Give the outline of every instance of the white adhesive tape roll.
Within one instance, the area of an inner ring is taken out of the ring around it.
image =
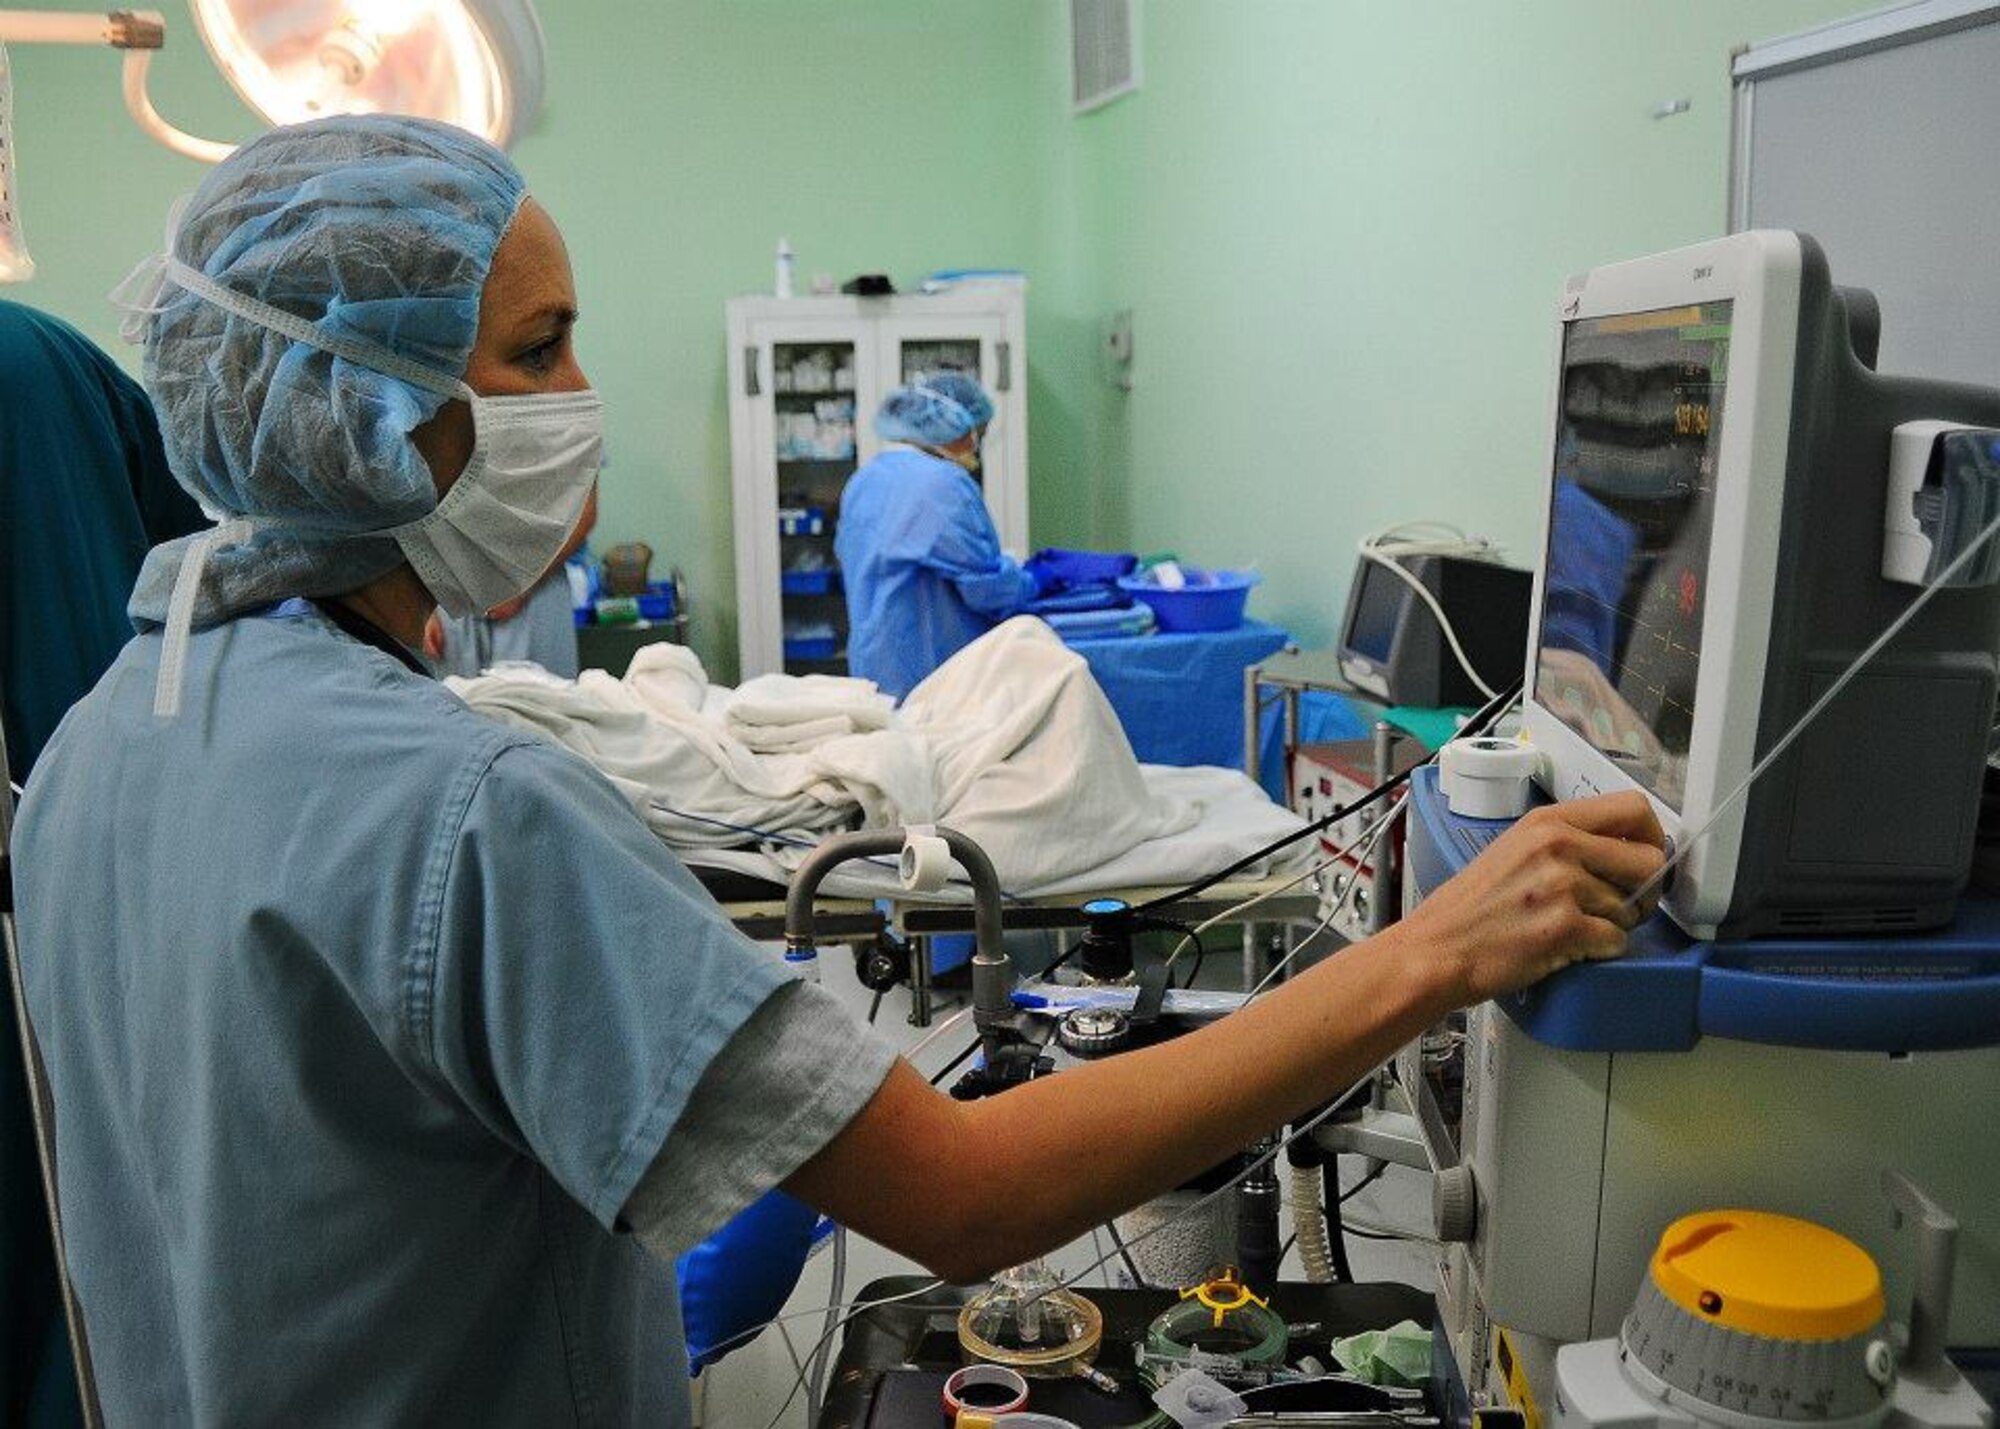
[[[906,832],[906,838],[899,860],[899,873],[902,886],[909,891],[923,893],[935,892],[942,888],[950,875],[954,860],[949,847],[943,838],[911,829]]]
[[[1460,816],[1487,819],[1519,818],[1532,804],[1532,781],[1539,765],[1539,756],[1533,748],[1514,740],[1496,737],[1479,737],[1448,742],[1440,754],[1440,784],[1452,812]]]

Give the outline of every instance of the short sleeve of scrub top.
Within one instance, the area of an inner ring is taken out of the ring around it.
[[[894,1057],[884,1043],[854,1034],[853,1020],[825,1002],[802,1003],[781,959],[745,940],[681,864],[663,849],[608,784],[567,751],[537,741],[509,746],[495,758],[466,804],[460,833],[426,880],[438,889],[438,968],[429,986],[412,979],[413,1024],[428,1027],[435,1072],[492,1132],[540,1161],[598,1221],[609,1229],[677,1122],[733,1122],[732,1106],[760,1107],[766,1132],[737,1176],[714,1176],[686,1167],[678,1217],[694,1237],[712,1229],[817,1151],[872,1096]],[[796,1019],[838,1030],[814,1048],[822,1060],[812,1081],[704,1078],[703,1073],[769,999],[775,1006],[748,1035],[762,1043]]]

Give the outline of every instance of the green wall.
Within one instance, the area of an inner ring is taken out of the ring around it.
[[[1517,563],[1532,564],[1538,536],[1555,293],[1570,272],[1716,235],[1724,229],[1731,47],[1855,12],[1853,0],[1534,1],[1156,0],[1143,8],[1143,90],[1076,124],[1092,289],[1103,309],[1133,308],[1137,359],[1120,465],[1103,502],[1112,533],[1210,565],[1257,564],[1267,577],[1251,611],[1290,627],[1304,644],[1325,644],[1336,632],[1359,537],[1401,520],[1444,519],[1503,541]],[[1673,97],[1691,100],[1689,113],[1654,121],[1650,107]]]
[[[1506,541],[1517,560],[1532,560],[1551,341],[1549,299],[1571,270],[1712,235],[1723,228],[1729,48],[1860,9],[1853,1],[1455,0],[1141,0],[1142,90],[1080,119],[1068,114],[1066,0],[546,0],[549,104],[515,156],[569,238],[584,312],[579,351],[608,402],[610,451],[597,544],[643,538],[691,581],[697,646],[720,678],[733,678],[735,637],[722,310],[727,296],[768,288],[776,238],[791,238],[800,274],[887,271],[904,287],[938,266],[1016,266],[1029,270],[1032,510],[1036,542],[1176,549],[1197,562],[1258,564],[1268,578],[1252,609],[1322,643],[1337,620],[1358,536],[1401,519],[1448,519]],[[20,201],[40,275],[9,295],[61,314],[116,349],[116,317],[103,295],[159,238],[167,204],[203,171],[145,140],[124,115],[109,53],[14,47]],[[209,66],[181,0],[173,0],[154,98],[169,118],[215,138],[247,138],[255,123]],[[1101,323],[1127,306],[1135,312],[1135,389],[1115,388],[1100,356]],[[1647,117],[1655,101],[1685,96],[1692,111],[1661,122]]]
[[[769,290],[777,238],[792,240],[802,287],[813,273],[889,272],[902,287],[943,266],[1010,266],[1032,270],[1051,345],[1041,372],[1065,372],[1058,336],[1069,321],[1040,294],[1081,307],[1070,255],[1079,253],[1071,195],[1045,181],[1066,162],[1066,52],[1060,0],[869,0],[563,0],[538,6],[548,42],[547,107],[514,156],[565,232],[579,284],[581,361],[606,398],[610,456],[596,545],[641,538],[688,575],[696,644],[720,677],[734,677],[735,643],[723,302],[733,294]],[[106,291],[160,241],[169,200],[196,185],[204,169],[147,141],[123,113],[116,58],[108,52],[13,46],[20,199],[39,275],[8,295],[67,317],[137,367],[137,353],[120,345]],[[256,123],[210,66],[182,0],[175,0],[153,97],[167,118],[213,138],[243,139]],[[1049,431],[1060,433],[1063,381],[1047,398]],[[1060,462],[1050,455],[1049,508],[1062,508]]]

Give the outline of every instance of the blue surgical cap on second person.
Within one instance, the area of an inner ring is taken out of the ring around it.
[[[937,446],[948,445],[989,424],[995,412],[990,397],[976,380],[958,372],[938,373],[888,393],[875,417],[876,433],[885,440]]]
[[[352,590],[394,568],[404,557],[384,530],[426,514],[437,502],[431,474],[408,434],[436,412],[469,360],[492,256],[524,198],[524,180],[505,155],[481,139],[447,124],[392,116],[346,116],[272,130],[234,153],[206,177],[179,218],[170,255],[227,289],[302,319],[330,338],[381,350],[436,375],[428,388],[285,335],[168,281],[145,327],[145,383],[155,403],[174,476],[213,514],[251,517],[259,527],[253,540],[209,555],[195,609],[197,626],[287,595],[330,595]],[[131,602],[135,619],[161,621],[185,542],[154,551]]]

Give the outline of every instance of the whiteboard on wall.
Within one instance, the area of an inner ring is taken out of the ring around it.
[[[1788,228],[1811,234],[1827,253],[1834,283],[1874,290],[1883,315],[1878,371],[2000,385],[2000,3],[1919,0],[1744,48],[1735,58],[1729,228]]]

